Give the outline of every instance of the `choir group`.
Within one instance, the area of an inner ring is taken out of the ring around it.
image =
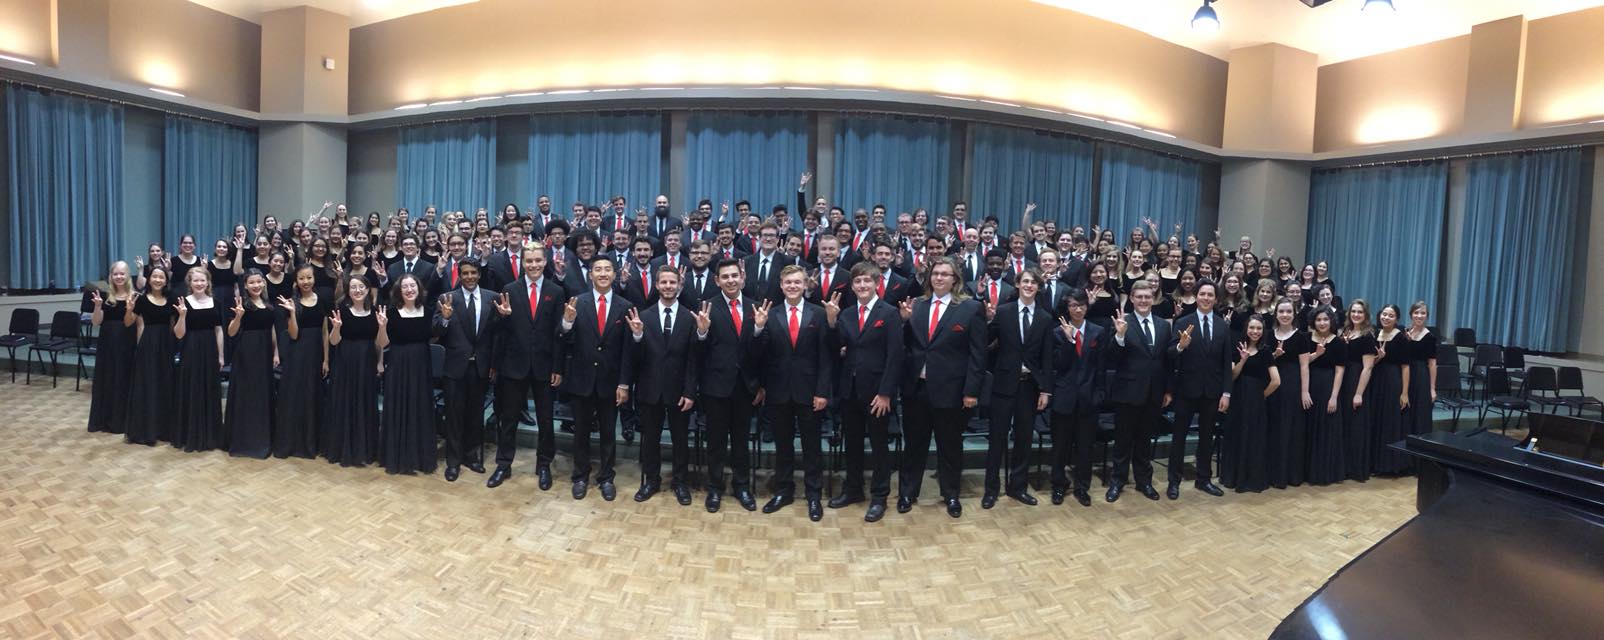
[[[270,215],[251,234],[240,224],[205,257],[187,234],[174,255],[154,243],[133,265],[118,261],[85,301],[100,332],[88,430],[123,434],[128,442],[252,457],[322,457],[345,466],[379,463],[390,473],[433,473],[444,440],[445,480],[456,481],[462,468],[485,474],[485,407],[493,397],[494,467],[486,485],[496,488],[511,476],[519,423],[537,425],[535,473],[540,490],[550,489],[555,455],[554,403],[566,403],[572,419],[572,497],[582,499],[592,487],[614,500],[615,432],[641,437],[639,502],[662,490],[659,440],[666,424],[672,444],[669,488],[681,505],[692,503],[687,434],[694,420],[706,436],[705,508],[717,512],[726,492],[747,510],[755,510],[752,434],[761,431],[777,450],[765,514],[792,503],[798,443],[809,517],[823,517],[822,423],[834,424],[844,441],[845,479],[829,508],[868,501],[867,521],[882,519],[897,471],[899,513],[916,505],[933,438],[939,491],[948,513],[957,518],[965,436],[988,438],[982,507],[1005,496],[1032,506],[1026,463],[1038,419],[1051,431],[1051,502],[1091,503],[1092,450],[1103,414],[1115,416],[1105,499],[1113,503],[1132,479],[1138,493],[1157,501],[1152,460],[1156,436],[1171,434],[1165,494],[1179,498],[1190,430],[1197,429],[1193,487],[1218,497],[1224,487],[1243,492],[1410,473],[1410,462],[1386,445],[1431,427],[1437,345],[1424,303],[1379,306],[1340,297],[1324,262],[1301,265],[1270,249],[1261,259],[1246,236],[1231,250],[1197,235],[1162,235],[1151,220],[1119,241],[1112,230],[1033,221],[1029,204],[1017,231],[1001,236],[995,217],[972,222],[965,202],[934,218],[925,209],[889,217],[883,205],[847,212],[823,199],[806,200],[806,173],[797,192],[798,226],[784,204],[763,216],[745,201],[673,214],[665,196],[631,214],[622,196],[556,213],[545,195],[529,210],[436,212],[353,215],[332,204],[284,228]],[[893,437],[903,439],[900,460],[888,449]]]

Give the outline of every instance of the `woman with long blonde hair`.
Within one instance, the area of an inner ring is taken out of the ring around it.
[[[113,264],[107,276],[108,291],[104,294],[97,288],[90,290],[91,322],[99,331],[95,355],[96,363],[92,384],[88,428],[89,432],[123,433],[134,353],[135,338],[133,330],[122,322],[136,295],[128,262],[118,261]]]

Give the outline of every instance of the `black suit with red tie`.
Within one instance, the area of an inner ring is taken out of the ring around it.
[[[1112,334],[1101,326],[1084,320],[1079,328],[1071,328],[1068,334],[1061,327],[1053,330],[1053,340],[1056,346],[1054,369],[1055,375],[1052,402],[1052,485],[1055,492],[1064,494],[1070,487],[1070,481],[1065,472],[1066,463],[1073,457],[1073,489],[1081,495],[1089,491],[1091,478],[1091,450],[1098,432],[1098,416],[1106,396],[1105,349]]]
[[[987,351],[986,320],[982,305],[978,300],[950,298],[950,308],[943,308],[934,329],[929,328],[933,299],[921,299],[913,303],[911,316],[906,328],[907,348],[902,382],[905,440],[903,463],[899,475],[899,498],[911,501],[918,499],[932,434],[936,442],[938,484],[943,498],[951,502],[959,497],[959,482],[962,466],[962,432],[968,415],[962,399],[979,397],[984,380]]]
[[[838,263],[832,267],[820,266],[814,279],[818,283],[818,287],[812,291],[808,297],[810,301],[820,305],[829,300],[832,294],[839,294],[841,298],[839,304],[844,306],[850,303],[853,295],[850,290],[850,272]]]
[[[774,482],[774,495],[794,495],[795,437],[800,432],[803,451],[804,485],[807,498],[817,500],[822,492],[822,460],[819,415],[812,408],[812,398],[831,398],[834,354],[838,349],[834,332],[827,329],[824,308],[804,301],[796,308],[794,328],[791,306],[783,301],[770,310],[766,332],[776,332],[767,339],[762,382],[777,450]]]
[[[573,482],[579,483],[588,479],[591,468],[590,439],[593,432],[599,434],[600,461],[595,480],[599,485],[613,481],[614,474],[614,447],[617,412],[616,393],[620,387],[632,384],[634,351],[628,326],[623,320],[634,306],[620,295],[611,295],[600,324],[598,304],[606,300],[591,291],[579,295],[576,304],[576,319],[571,327],[559,330],[568,347],[562,390],[571,396],[575,417]]]
[[[750,486],[749,438],[754,409],[753,402],[761,377],[761,359],[769,331],[758,332],[754,322],[756,309],[751,298],[741,297],[738,305],[739,321],[733,316],[730,300],[720,291],[710,298],[709,327],[707,334],[698,336],[701,380],[699,402],[707,421],[708,489],[710,494],[723,494],[726,464],[733,469],[731,485],[735,492],[748,491]]]
[[[644,266],[632,260],[621,270],[623,276],[619,283],[615,286],[615,290],[619,292],[638,309],[644,309],[657,303],[658,296],[653,268],[650,264]]]
[[[555,435],[553,425],[553,401],[551,379],[553,373],[562,373],[565,362],[564,343],[557,339],[561,316],[568,299],[567,290],[551,277],[539,278],[538,298],[531,304],[531,281],[527,275],[508,284],[501,290],[507,295],[511,313],[502,319],[497,330],[495,358],[495,394],[498,419],[496,465],[510,468],[515,455],[517,429],[528,398],[533,396],[538,433],[537,446],[537,469],[548,468],[555,453]]]
[[[870,495],[879,501],[889,495],[889,484],[892,467],[888,447],[888,429],[890,414],[874,417],[870,412],[870,405],[877,395],[892,400],[898,393],[904,355],[903,321],[897,309],[877,299],[865,313],[858,303],[844,308],[838,316],[837,329],[843,353],[839,368],[838,397],[841,407],[844,442],[846,475],[842,488],[843,495],[861,498],[864,466],[863,442],[866,435],[870,441],[872,456]]]

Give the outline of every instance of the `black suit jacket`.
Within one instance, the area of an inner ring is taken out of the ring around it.
[[[1052,332],[1055,349],[1054,381],[1052,407],[1055,412],[1068,414],[1098,412],[1106,396],[1105,354],[1112,337],[1111,332],[1088,320],[1083,323],[1080,350],[1059,327]]]
[[[624,320],[633,307],[628,300],[615,293],[607,309],[605,326],[598,327],[596,294],[593,290],[577,297],[576,306],[577,316],[571,329],[564,332],[559,324],[559,336],[568,346],[561,388],[565,392],[584,397],[610,399],[619,385],[631,385],[635,368],[633,364],[634,351],[629,327]]]
[[[744,258],[746,282],[743,295],[762,300],[768,300],[778,304],[784,300],[784,296],[780,289],[780,270],[789,265],[794,263],[795,259],[776,250],[771,258],[766,279],[760,277],[762,254],[755,253]]]
[[[1232,357],[1235,353],[1235,345],[1229,323],[1216,313],[1211,316],[1211,340],[1206,340],[1196,313],[1188,313],[1174,320],[1173,329],[1177,337],[1176,342],[1171,348],[1175,366],[1174,392],[1176,396],[1192,399],[1217,398],[1230,389],[1232,382]],[[1190,345],[1184,350],[1179,350],[1179,335],[1191,327]]]
[[[739,389],[746,394],[755,394],[761,383],[761,357],[764,351],[764,342],[774,328],[770,327],[761,335],[757,335],[754,321],[756,310],[754,299],[743,295],[741,299],[741,330],[737,333],[727,300],[720,291],[710,297],[710,325],[706,337],[699,336],[700,388],[703,395],[719,399],[733,397]]]
[[[801,305],[797,342],[793,347],[789,334],[789,306],[782,302],[771,309],[765,333],[775,332],[768,336],[766,352],[762,360],[764,366],[762,383],[765,393],[765,403],[810,404],[813,397],[831,398],[833,359],[839,347],[833,331],[828,330],[824,310],[821,306],[805,302]]]
[[[716,273],[711,264],[705,271],[701,288],[696,287],[696,271],[692,268],[688,268],[682,283],[679,298],[680,303],[699,311],[702,301],[713,299],[720,293],[716,281]]]
[[[950,309],[944,309],[932,340],[929,335],[928,326],[930,299],[920,299],[913,303],[911,317],[906,326],[906,351],[902,383],[904,399],[914,397],[921,373],[925,374],[925,385],[933,408],[949,409],[961,407],[962,397],[979,398],[984,382],[987,350],[986,320],[981,302],[971,299],[960,301],[954,299]]]
[[[1151,346],[1146,343],[1138,317],[1133,313],[1126,313],[1124,317],[1127,324],[1124,346],[1119,344],[1117,338],[1111,337],[1108,341],[1109,355],[1116,375],[1111,383],[1113,402],[1130,405],[1159,404],[1168,387],[1171,368],[1170,349],[1176,337],[1170,323],[1154,314],[1150,316],[1155,342]]]
[[[671,215],[660,217],[655,215],[649,216],[648,229],[648,235],[652,238],[659,241],[667,234],[677,233],[683,228],[683,224],[680,219]]]
[[[801,261],[809,265],[817,266],[819,262],[818,253],[818,242],[819,238],[825,235],[822,229],[814,231],[810,242],[808,239],[808,233],[805,229],[796,233],[796,235],[803,240],[803,250],[800,257]]]
[[[894,307],[900,305],[902,301],[920,295],[921,289],[919,284],[894,272],[884,273],[885,284],[878,297]]]
[[[1060,279],[1064,283],[1083,289],[1087,287],[1090,267],[1089,263],[1078,258],[1067,257],[1063,263]]]
[[[521,256],[518,249],[514,248],[509,250],[493,251],[484,259],[481,285],[494,291],[498,291],[521,276]],[[514,274],[514,262],[520,262],[517,266],[519,270],[518,274]]]
[[[614,290],[620,293],[638,309],[656,304],[659,298],[656,287],[657,283],[653,274],[654,268],[649,265],[644,267],[632,261],[624,266],[618,272],[622,274],[621,279],[616,282]],[[642,275],[644,274],[648,283],[647,288],[643,288]]]
[[[1047,309],[1055,319],[1062,317],[1067,313],[1067,297],[1071,286],[1057,278],[1049,278],[1041,287],[1037,295],[1037,303]]]
[[[972,283],[978,280],[984,275],[985,263],[985,258],[983,254],[977,252],[973,257],[973,268],[969,265],[960,247],[960,250],[952,254],[959,268],[962,272],[964,282],[968,283]]]
[[[495,308],[496,295],[489,289],[478,286],[474,296],[478,314],[478,322],[468,313],[467,294],[460,288],[443,294],[449,297],[453,312],[449,320],[442,317],[436,308],[432,323],[432,332],[445,349],[443,375],[450,379],[462,379],[470,374],[482,378],[487,377],[495,358],[494,336],[500,317]]]
[[[662,405],[673,405],[682,397],[696,399],[698,378],[695,318],[682,299],[676,306],[670,336],[663,333],[660,305],[654,304],[639,314],[643,326],[642,339],[634,344],[637,355],[634,399],[639,402]]]
[[[815,278],[818,283],[818,288],[810,292],[809,300],[819,305],[828,300],[832,293],[837,293],[841,296],[839,304],[844,306],[850,304],[853,299],[853,295],[850,289],[850,272],[838,264],[829,269],[829,286],[827,291],[825,287],[825,269],[821,264],[818,274]]]
[[[837,330],[844,354],[840,364],[840,381],[837,386],[841,399],[867,403],[878,395],[895,398],[901,380],[905,350],[902,319],[898,310],[878,299],[871,308],[861,330],[858,323],[859,305],[855,302],[842,309],[838,317]]]
[[[1053,387],[1053,342],[1051,334],[1059,323],[1039,305],[1032,305],[1031,325],[1027,334],[1021,335],[1019,301],[1014,300],[999,307],[989,329],[992,340],[991,363],[989,371],[993,373],[992,393],[997,396],[1013,397],[1019,387],[1021,367],[1028,368],[1040,391],[1050,393]]]
[[[564,288],[550,277],[543,277],[539,290],[541,299],[537,303],[533,318],[530,312],[528,281],[525,277],[509,283],[501,290],[507,295],[511,313],[498,322],[495,346],[495,367],[498,375],[517,380],[533,380],[541,384],[554,372],[561,373],[565,354],[564,344],[558,338],[561,317],[569,296]]]
[[[650,262],[651,271],[655,273],[659,267],[668,264],[668,256],[665,254],[655,256]],[[682,252],[675,256],[675,267],[689,270],[690,266],[688,259],[685,253]],[[655,278],[653,284],[655,287]]]
[[[990,302],[989,287],[989,281],[982,279],[969,283],[968,287],[973,298],[983,303]],[[1005,280],[998,280],[998,295],[997,306],[1013,300],[1017,297],[1015,288]]]
[[[435,289],[438,285],[438,275],[435,269],[435,264],[419,255],[410,273],[417,277],[421,286],[419,294],[427,298],[426,303],[431,304],[436,293]],[[408,273],[405,269],[405,258],[391,265],[387,272],[387,282],[393,284],[403,275]]]

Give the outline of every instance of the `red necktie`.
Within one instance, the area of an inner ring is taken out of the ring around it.
[[[732,258],[731,249],[726,247],[723,252],[726,259]]]
[[[453,289],[457,286],[458,276],[458,265],[457,261],[453,260],[452,269],[451,285]]]
[[[1014,258],[1015,268],[1015,273],[1021,273],[1024,271],[1022,261],[1018,258]]]
[[[990,281],[989,290],[989,297],[992,305],[996,305],[998,301],[998,290],[996,281]]]
[[[672,254],[670,254],[667,259],[667,263],[669,267],[677,269],[676,257]]]
[[[867,307],[860,305],[859,308],[859,329],[861,333],[865,325],[868,311]]]
[[[793,306],[790,309],[790,315],[788,327],[791,344],[794,349],[796,345],[799,331],[799,324],[798,311],[797,307]]]
[[[821,291],[821,298],[828,296],[830,289],[830,277],[832,269],[825,269],[823,275],[823,279]]]
[[[537,316],[539,301],[538,283],[531,283],[529,287],[529,307],[531,324]]]
[[[607,302],[605,294],[597,296],[597,317],[596,324],[598,335],[602,335],[605,330],[607,314]]]
[[[934,334],[938,326],[941,300],[932,298],[931,305],[927,340],[933,340]]]
[[[521,270],[521,256],[514,256],[509,253],[509,257],[512,268],[512,272],[515,279],[521,277],[520,268]]]
[[[730,300],[730,313],[734,324],[735,332],[738,338],[741,336],[742,321],[740,301],[738,299]]]
[[[804,235],[804,255],[810,254],[811,250],[812,234],[810,233]]]
[[[1074,340],[1077,356],[1083,355],[1082,348],[1082,332],[1079,330],[1074,330]]]
[[[648,279],[648,274],[646,270],[642,268],[641,273],[641,281],[643,290],[643,294],[648,295],[650,294],[650,289]]]
[[[877,290],[877,297],[884,298],[885,292],[885,280],[886,279],[882,278],[879,283]]]

